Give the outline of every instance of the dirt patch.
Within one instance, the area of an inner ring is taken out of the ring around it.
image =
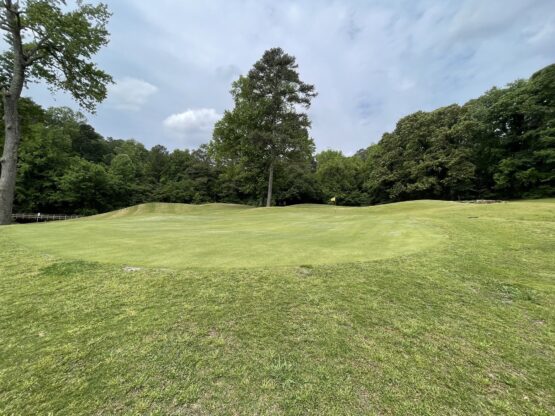
[[[306,265],[302,265],[304,266],[299,266],[296,271],[297,271],[297,275],[301,277],[305,277],[309,276],[313,273],[313,269],[312,266]]]
[[[482,204],[490,204],[499,203],[503,203],[506,201],[500,200],[494,200],[480,199],[478,200],[474,200],[462,201],[463,203]]]

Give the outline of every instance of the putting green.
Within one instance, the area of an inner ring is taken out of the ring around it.
[[[212,204],[196,206],[179,204],[146,204],[93,217],[71,221],[9,226],[3,230],[17,242],[41,253],[52,254],[60,257],[126,265],[170,268],[279,266],[341,263],[381,259],[414,253],[438,243],[442,238],[441,230],[427,216],[420,216],[418,212],[450,206],[454,203],[421,201],[410,203],[389,205],[387,211],[380,207],[351,208],[313,205],[267,208],[256,208],[227,204]]]

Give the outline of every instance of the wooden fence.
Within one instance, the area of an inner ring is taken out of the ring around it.
[[[56,221],[63,220],[76,219],[82,217],[78,215],[49,214],[44,214],[40,213],[32,214],[21,213],[19,214],[12,214],[13,221],[33,222]]]

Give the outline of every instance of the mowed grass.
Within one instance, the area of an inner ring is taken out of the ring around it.
[[[60,257],[139,266],[169,267],[173,268],[278,266],[306,264],[331,264],[387,258],[416,252],[441,241],[441,231],[431,223],[395,213],[389,215],[375,214],[368,208],[351,208],[311,205],[303,205],[284,208],[254,208],[237,205],[214,204],[195,206],[180,204],[146,204],[84,220],[13,227],[5,231],[17,241],[33,250],[54,254]]]
[[[113,414],[260,415],[303,414],[542,415],[555,415],[555,199],[483,205],[422,201],[363,208],[340,208],[313,206],[264,209],[216,205],[204,206],[146,205],[84,220],[0,228],[0,414]],[[142,269],[128,272],[124,266],[138,266]]]

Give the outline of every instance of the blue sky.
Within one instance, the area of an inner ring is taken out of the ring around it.
[[[279,46],[297,58],[302,80],[315,85],[319,93],[310,111],[313,137],[319,151],[328,148],[339,149],[349,154],[379,140],[384,132],[392,130],[398,118],[418,110],[429,110],[453,103],[462,103],[479,95],[494,85],[501,86],[516,79],[529,77],[533,72],[555,61],[555,0],[382,0],[368,1],[161,0],[155,1],[115,0],[106,2],[113,13],[110,24],[111,42],[96,58],[99,65],[113,76],[117,83],[109,88],[109,96],[94,115],[87,114],[88,121],[105,137],[138,139],[148,147],[161,143],[169,148],[192,148],[209,141],[214,122],[232,105],[229,89],[233,80],[246,73],[267,48]],[[25,93],[44,106],[65,105],[77,108],[68,97],[60,94],[52,95],[38,84]]]

